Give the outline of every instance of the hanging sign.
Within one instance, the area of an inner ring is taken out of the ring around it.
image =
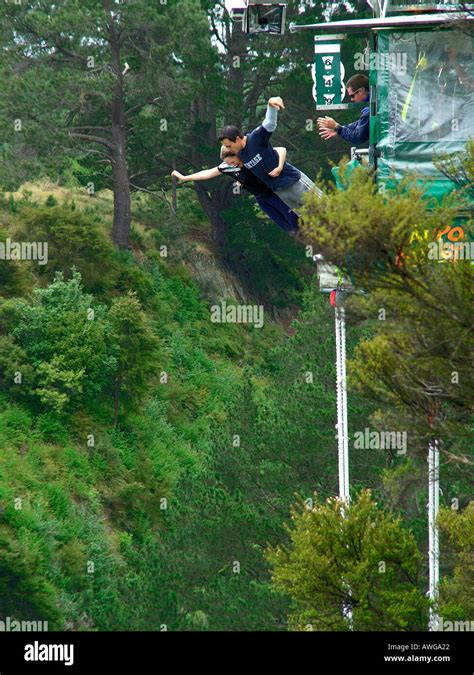
[[[325,110],[346,109],[350,107],[347,103],[342,103],[345,93],[344,77],[345,73],[344,65],[341,61],[341,40],[345,39],[345,35],[326,35],[324,36],[315,36],[314,41],[314,62],[312,70],[313,80],[313,97],[316,102],[316,106],[317,110]]]

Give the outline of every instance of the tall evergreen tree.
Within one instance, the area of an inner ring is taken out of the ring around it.
[[[176,34],[168,29],[173,24],[184,44],[189,44],[193,25],[184,15],[180,24],[180,8],[188,3],[151,3],[144,0],[117,3],[110,0],[77,2],[69,0],[56,4],[44,0],[27,3],[2,3],[0,10],[5,61],[2,71],[4,86],[10,95],[2,98],[0,121],[4,143],[3,161],[6,166],[1,181],[14,183],[34,176],[34,171],[47,171],[53,176],[70,164],[69,156],[83,158],[97,157],[106,166],[86,187],[92,192],[110,182],[114,194],[113,241],[120,248],[128,248],[131,223],[130,182],[137,170],[135,162],[130,172],[128,135],[132,130],[137,116],[152,120],[155,131],[173,115],[173,79],[179,71],[180,57],[174,50],[177,43]],[[149,146],[156,142],[156,138],[149,138],[150,129],[145,126],[142,132],[142,143]],[[20,158],[21,170],[16,176],[9,165]]]

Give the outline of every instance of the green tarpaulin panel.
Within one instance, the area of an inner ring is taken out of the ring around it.
[[[337,188],[342,190],[345,189],[343,184],[340,179],[340,166],[336,166],[331,168],[331,172],[335,180]],[[346,168],[346,177],[350,177],[354,170],[362,164],[356,159],[352,159],[354,160],[349,161]]]
[[[387,14],[402,14],[406,12],[417,12],[430,10],[434,12],[447,11],[459,11],[461,5],[465,4],[468,10],[474,8],[473,3],[467,3],[455,2],[448,0],[387,0]]]
[[[372,141],[376,142],[380,156],[378,160],[377,182],[389,184],[392,174],[398,181],[406,171],[416,172],[421,179],[430,181],[428,194],[441,198],[454,187],[451,181],[435,168],[432,160],[437,154],[464,151],[467,140],[474,137],[474,68],[473,53],[474,37],[456,30],[428,31],[381,31],[378,37],[378,51],[380,56],[387,55],[386,63],[390,66],[376,70],[377,115],[372,124]]]

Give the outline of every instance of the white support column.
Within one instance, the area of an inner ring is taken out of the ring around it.
[[[435,631],[438,629],[439,619],[437,612],[437,606],[439,583],[439,530],[437,521],[439,510],[439,440],[435,439],[429,444],[428,461],[428,494],[429,546],[428,552],[429,560],[429,586],[428,597],[434,604],[434,608],[430,609],[430,614],[429,631]]]
[[[337,427],[338,449],[339,483],[339,497],[344,503],[348,503],[350,498],[349,491],[348,425],[346,379],[346,355],[345,332],[345,312],[344,307],[335,307],[336,358],[337,380]]]
[[[369,5],[372,7],[375,16],[379,18],[385,18],[388,6],[388,0],[367,0]]]
[[[344,518],[345,506],[349,504],[350,497],[349,490],[348,426],[346,378],[346,355],[345,332],[345,310],[343,306],[337,306],[336,299],[335,317],[336,357],[337,385],[337,428],[338,450],[339,492],[339,496],[342,502],[341,512]],[[349,630],[353,630],[353,617],[351,605],[344,602],[342,606],[342,613],[349,626]],[[349,595],[351,595],[350,587],[344,583]]]

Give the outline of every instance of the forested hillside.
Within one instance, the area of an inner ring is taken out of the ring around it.
[[[47,260],[0,255],[0,620],[47,621],[50,630],[93,631],[404,631],[427,630],[430,606],[427,597],[427,448],[436,437],[441,443],[441,577],[439,613],[448,621],[473,619],[472,399],[473,268],[469,261],[433,265],[422,252],[423,231],[454,224],[467,184],[436,209],[424,202],[423,187],[403,183],[393,195],[377,193],[367,170],[341,176],[345,192],[333,190],[330,166],[348,154],[348,145],[338,138],[330,147],[316,134],[309,68],[313,46],[309,34],[258,37],[233,32],[219,2],[184,0],[172,3],[38,0],[28,7],[4,2],[0,8],[1,80],[9,95],[0,97],[0,243],[47,242]],[[338,476],[334,309],[320,289],[310,249],[275,225],[224,175],[206,184],[176,185],[170,171],[193,172],[219,164],[218,130],[225,122],[252,128],[260,123],[269,95],[285,98],[274,143],[287,147],[289,158],[323,187],[325,199],[308,198],[303,212],[304,234],[316,250],[354,276],[360,291],[348,304],[349,415],[351,504],[343,514],[338,500]],[[262,323],[212,319],[223,302],[227,308],[251,307],[262,312]],[[406,445],[397,449],[357,442],[367,432],[404,432]],[[289,2],[288,15],[308,22],[324,19],[325,6]],[[473,176],[474,150],[471,143],[463,157],[465,176]],[[343,47],[350,54],[364,47],[363,40],[351,37]],[[351,627],[341,613],[342,602],[351,602]],[[350,109],[339,115],[342,122],[354,118]],[[350,10],[344,4],[336,10],[344,18]],[[472,230],[472,210],[464,218]]]
[[[287,602],[270,591],[268,570],[263,553],[268,542],[278,543],[296,493],[308,499],[316,491],[324,497],[334,494],[337,484],[337,463],[334,451],[335,399],[331,308],[318,292],[307,290],[296,334],[290,337],[268,317],[262,329],[244,325],[210,323],[210,308],[184,259],[161,258],[158,231],[137,221],[133,236],[135,250],[116,254],[107,239],[111,201],[98,196],[96,205],[81,209],[80,197],[54,206],[55,196],[37,190],[37,194],[3,202],[2,220],[5,236],[46,227],[48,241],[60,242],[55,268],[9,264],[3,280],[1,355],[2,389],[2,607],[18,618],[39,617],[57,627],[108,629],[158,629],[162,623],[176,629],[284,629]],[[362,485],[369,466],[374,487],[384,463],[383,457],[365,458],[361,455],[354,467],[354,479]],[[367,409],[355,399],[350,406],[361,427]],[[81,234],[86,241],[83,260],[80,251]],[[312,382],[306,383],[305,373],[312,372]]]

